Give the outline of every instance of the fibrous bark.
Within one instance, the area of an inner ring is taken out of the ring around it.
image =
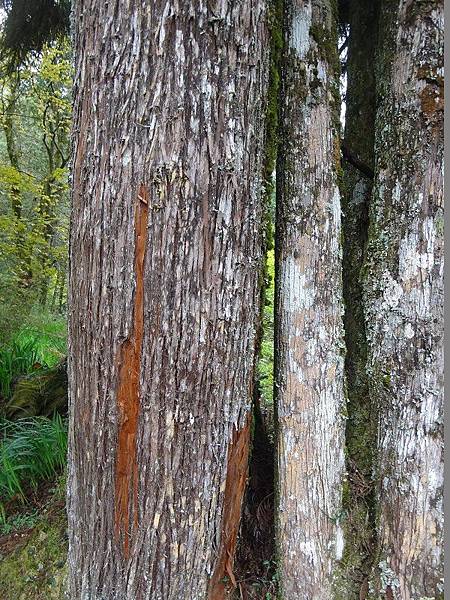
[[[74,7],[76,66],[72,217],[70,260],[70,437],[68,503],[70,541],[69,562],[70,598],[86,600],[199,600],[224,598],[226,580],[233,580],[233,556],[246,477],[256,329],[259,311],[262,233],[262,159],[265,91],[267,75],[265,4],[263,0],[236,3],[226,0],[190,2],[161,0],[118,5],[97,0],[77,0]]]
[[[371,207],[365,297],[370,391],[380,413],[378,442],[379,462],[379,531],[380,545],[376,576],[372,584],[375,595],[393,599],[442,598],[442,530],[443,442],[442,419],[443,379],[442,319],[443,299],[443,185],[442,164],[443,142],[442,120],[443,98],[443,2],[436,0],[413,2],[406,0],[385,0],[382,4],[380,32],[384,34],[377,61],[379,108],[376,121],[376,160],[374,193]]]
[[[343,541],[340,524],[342,483],[344,474],[344,414],[343,353],[340,198],[337,182],[339,166],[338,119],[338,65],[336,19],[331,2],[292,0],[286,3],[284,56],[282,65],[281,134],[277,175],[276,304],[276,399],[278,442],[278,494],[277,539],[283,597],[287,600],[304,599],[326,600],[332,597],[333,573],[336,561],[342,557]]]

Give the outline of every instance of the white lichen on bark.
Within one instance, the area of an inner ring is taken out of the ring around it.
[[[378,90],[381,102],[377,117],[376,162],[374,194],[371,208],[365,297],[371,394],[379,406],[379,534],[380,552],[374,589],[395,599],[410,600],[426,597],[440,598],[442,593],[443,407],[443,182],[442,164],[443,142],[442,120],[443,2],[433,0],[418,4],[401,0],[383,3],[384,42],[380,51]]]
[[[303,598],[325,600],[332,597],[333,569],[343,550],[343,540],[340,526],[342,481],[344,476],[344,412],[343,353],[340,197],[337,183],[335,90],[337,75],[330,61],[329,48],[336,34],[331,2],[293,1],[287,3],[285,21],[285,51],[282,63],[281,140],[277,178],[278,191],[276,256],[276,401],[278,437],[278,498],[277,535],[282,593],[285,599]]]

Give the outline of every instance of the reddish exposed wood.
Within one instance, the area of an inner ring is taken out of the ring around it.
[[[130,338],[125,341],[119,350],[119,381],[117,395],[118,408],[120,417],[116,469],[115,524],[116,538],[121,538],[125,557],[129,556],[130,529],[137,526],[137,472],[136,449],[136,435],[138,423],[140,400],[140,387],[139,383],[143,332],[143,316],[144,300],[143,271],[147,234],[148,212],[148,191],[142,184],[139,191],[135,215],[135,290],[133,328]]]
[[[247,481],[250,434],[251,414],[249,414],[246,424],[241,430],[233,432],[233,439],[229,448],[227,473],[224,500],[224,507],[221,542],[219,552],[219,556],[210,585],[208,600],[223,600],[226,596],[227,590],[230,586],[228,582],[235,588],[237,584],[233,572],[233,565],[240,520],[242,502]]]

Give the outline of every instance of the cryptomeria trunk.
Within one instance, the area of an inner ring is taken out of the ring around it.
[[[379,528],[380,550],[374,588],[391,599],[442,598],[442,501],[443,481],[442,456],[443,442],[442,419],[443,382],[442,318],[443,299],[443,176],[442,171],[443,137],[443,1],[411,2],[407,0],[386,0],[382,3],[380,31],[383,35],[377,66],[379,108],[376,121],[375,180],[370,219],[365,298],[371,395],[378,405],[380,413],[378,450],[380,457]]]
[[[224,598],[226,580],[233,580],[233,557],[246,474],[256,321],[259,313],[259,278],[261,262],[261,184],[267,39],[264,0],[236,3],[229,0],[109,3],[98,0],[76,0],[74,7],[76,70],[70,284],[70,437],[68,502],[70,541],[69,562],[70,598],[86,600],[199,600]]]
[[[286,4],[284,57],[282,62],[281,137],[277,174],[276,305],[276,388],[278,447],[278,511],[277,536],[283,597],[289,600],[306,598],[320,600],[331,598],[334,564],[342,555],[343,542],[340,524],[342,482],[344,471],[344,433],[343,348],[340,222],[338,115],[339,102],[336,16],[331,1],[288,0]]]

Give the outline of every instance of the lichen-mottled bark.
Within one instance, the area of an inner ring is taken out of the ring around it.
[[[70,597],[74,600],[202,600],[224,596],[222,571],[232,580],[233,556],[246,471],[256,331],[259,309],[263,230],[262,195],[264,105],[268,66],[265,0],[236,3],[226,0],[192,2],[161,0],[120,5],[93,0],[76,0],[74,10],[76,66],[72,217],[70,259],[70,435],[68,501]]]
[[[439,0],[412,2],[405,0],[385,0],[382,4],[380,31],[383,35],[377,66],[379,106],[376,122],[376,169],[373,199],[371,207],[365,297],[370,391],[379,408],[379,530],[380,546],[376,575],[372,583],[374,597],[407,600],[442,597],[442,494],[443,476],[442,461],[443,439],[442,423],[443,371],[442,327],[443,317],[443,185],[442,164],[443,142],[442,114],[443,102],[443,2]]]
[[[345,542],[344,555],[340,565],[337,597],[352,600],[360,600],[366,597],[376,544],[375,503],[375,486],[373,478],[377,430],[377,411],[370,398],[366,368],[367,358],[367,345],[365,328],[362,281],[362,273],[368,233],[368,214],[372,189],[372,176],[374,165],[374,139],[376,102],[375,93],[375,72],[374,67],[377,32],[378,2],[371,0],[349,0],[349,38],[347,66],[346,120],[345,124],[342,197],[343,217],[343,286],[345,305],[346,378],[348,403],[348,418],[346,426],[346,453],[347,481],[344,487],[343,509],[345,516],[343,523]]]
[[[282,70],[281,133],[277,174],[276,305],[276,388],[278,451],[278,508],[277,537],[282,594],[286,600],[326,600],[332,597],[332,582],[335,563],[342,556],[343,542],[340,524],[342,483],[344,474],[344,409],[343,373],[344,367],[342,314],[340,197],[337,183],[339,166],[337,44],[336,21],[331,2],[291,0],[286,3],[284,56]]]

